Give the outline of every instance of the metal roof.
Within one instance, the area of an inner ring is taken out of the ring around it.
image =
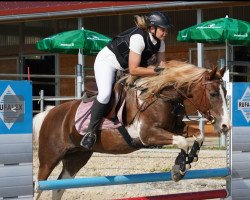
[[[7,15],[27,14],[36,13],[52,12],[63,11],[72,10],[91,9],[95,9],[107,7],[137,5],[144,4],[157,3],[157,1],[146,2],[144,1],[8,1],[10,2],[5,1],[5,2],[1,1],[0,4],[0,16]]]
[[[51,19],[73,17],[82,17],[93,16],[110,15],[129,14],[139,12],[148,12],[156,9],[160,10],[164,10],[197,9],[197,8],[224,7],[250,5],[250,2],[234,1],[8,1],[0,1],[0,23],[37,20]]]

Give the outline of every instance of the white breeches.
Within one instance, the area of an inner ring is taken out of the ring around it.
[[[101,103],[103,104],[107,104],[109,101],[111,96],[113,84],[114,83],[115,75],[117,70],[110,61],[109,58],[105,57],[102,56],[102,54],[98,54],[95,61],[94,66],[94,70],[96,82],[98,90],[97,100]]]

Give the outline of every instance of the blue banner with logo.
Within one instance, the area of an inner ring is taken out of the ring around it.
[[[0,81],[0,134],[32,134],[32,85],[30,81]]]
[[[243,126],[250,126],[250,83],[233,83],[232,104],[232,122],[234,127]]]

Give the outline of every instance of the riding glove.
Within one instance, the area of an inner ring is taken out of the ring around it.
[[[165,68],[158,66],[154,68],[154,70],[157,74],[158,76]]]

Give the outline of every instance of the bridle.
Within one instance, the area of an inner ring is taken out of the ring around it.
[[[218,82],[220,84],[222,81],[222,79],[218,79],[214,80],[206,81],[205,77],[205,73],[204,72],[202,79],[202,83],[203,89],[201,97],[200,102],[198,105],[193,102],[184,92],[179,89],[175,87],[174,88],[177,92],[191,103],[200,114],[201,112],[202,117],[206,118],[211,124],[215,124],[216,122],[216,118],[212,115],[210,111],[211,107],[212,106],[207,104],[210,102],[207,102],[207,95],[206,91],[207,89],[207,85],[210,84]],[[204,108],[209,108],[205,112],[200,109],[202,107],[201,105],[203,101],[204,98],[205,104]]]
[[[202,117],[207,119],[211,124],[215,124],[216,123],[216,119],[211,113],[210,108],[211,110],[211,105],[207,105],[210,103],[208,102],[207,101],[207,92],[206,94],[207,86],[208,84],[217,83],[221,84],[220,83],[222,82],[222,78],[208,81],[206,79],[206,73],[204,73],[202,77],[201,77],[203,89],[200,101],[198,105],[187,96],[189,95],[186,94],[181,90],[173,85],[173,87],[177,92],[179,94],[190,102],[194,107],[202,116]],[[138,113],[142,112],[148,108],[151,105],[159,98],[165,100],[170,100],[169,98],[162,94],[158,94],[154,97],[156,98],[151,97],[140,106],[139,107],[138,98],[137,94],[136,96],[136,102],[138,111],[137,112],[135,116],[131,122],[134,121],[135,118]],[[200,109],[202,106],[203,98],[205,102],[205,108],[208,108],[205,112]],[[190,120],[190,119],[187,114],[185,114],[188,119]]]
[[[180,95],[185,99],[187,99],[193,106],[196,110],[196,111],[200,113],[202,115],[197,120],[203,117],[204,118],[206,118],[211,124],[215,124],[216,123],[216,119],[211,113],[211,105],[207,105],[210,103],[208,102],[207,101],[207,94],[206,92],[208,83],[209,84],[216,83],[216,82],[220,83],[222,82],[222,78],[208,81],[206,79],[206,73],[204,73],[200,80],[202,80],[202,86],[203,86],[201,98],[198,104],[194,103],[188,96],[188,95],[174,85],[174,84],[172,85],[173,87],[177,92]],[[165,99],[163,100],[168,100],[168,98],[162,94],[158,94],[158,98]],[[202,103],[204,99],[205,103],[205,105],[204,107],[208,109],[205,111],[201,111]],[[186,112],[185,113],[184,115],[191,121],[192,121],[188,116]]]

